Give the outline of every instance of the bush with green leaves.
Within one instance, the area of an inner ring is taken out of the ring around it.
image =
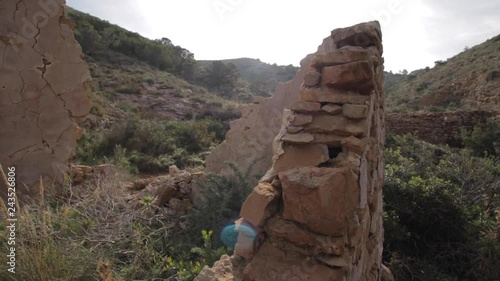
[[[227,163],[234,174],[230,175],[207,174],[204,181],[195,183],[201,187],[203,197],[205,201],[203,206],[198,209],[193,210],[188,216],[186,220],[187,226],[181,235],[182,239],[179,244],[192,243],[191,241],[199,241],[198,234],[203,230],[210,230],[217,234],[213,239],[213,244],[218,247],[223,244],[219,238],[223,227],[232,224],[239,216],[240,209],[244,201],[253,189],[253,184],[258,177],[252,174],[253,164],[246,171],[242,171],[232,163]]]
[[[136,117],[130,117],[122,123],[114,123],[109,129],[84,135],[79,141],[75,158],[86,164],[95,164],[107,159],[114,159],[114,162],[132,172],[157,172],[166,171],[169,166],[174,164],[181,168],[202,166],[203,162],[202,155],[221,141],[224,133],[224,127],[220,122],[212,120],[182,121],[160,121],[152,119],[140,119]]]
[[[199,273],[205,266],[213,266],[216,261],[218,261],[221,256],[228,253],[228,249],[221,247],[214,249],[212,245],[213,231],[202,230],[203,247],[193,247],[190,252],[198,257],[194,260],[177,260],[171,257],[165,257],[166,266],[165,264],[165,270],[173,270],[175,271],[179,281],[192,281]]]
[[[474,151],[475,155],[482,156],[487,156],[485,155],[500,157],[500,121],[490,120],[483,123],[480,123],[475,126],[472,131],[469,132],[465,130],[461,130],[461,136],[466,146]]]
[[[498,279],[500,270],[498,260],[500,256],[497,234],[498,223],[495,216],[495,211],[499,206],[498,196],[500,185],[500,164],[498,159],[476,157],[467,149],[458,150],[430,144],[416,139],[412,136],[397,136],[387,141],[389,145],[385,151],[386,169],[386,183],[384,189],[385,212],[384,217],[385,236],[384,249],[384,259],[392,268],[397,280],[493,280]]]

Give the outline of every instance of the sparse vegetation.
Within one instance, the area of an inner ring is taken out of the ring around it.
[[[16,249],[17,270],[15,276],[6,270],[6,254],[0,257],[1,264],[0,280],[50,281],[54,280],[71,281],[77,280],[92,281],[147,280],[177,276],[179,280],[191,281],[205,265],[211,265],[229,250],[222,247],[214,248],[212,244],[214,231],[219,231],[214,225],[206,225],[210,230],[203,229],[196,236],[196,240],[186,241],[188,250],[184,252],[175,251],[179,234],[174,228],[180,218],[171,217],[150,205],[152,198],[145,197],[141,201],[141,208],[133,208],[127,201],[127,195],[120,183],[129,176],[119,172],[96,178],[82,186],[73,186],[67,177],[62,191],[44,190],[41,201],[22,205],[18,210],[19,228],[17,232]],[[6,220],[2,220],[0,227],[0,247],[7,248],[9,233]],[[0,214],[4,217],[7,212],[4,204]]]
[[[128,167],[130,172],[153,173],[167,171],[169,165],[176,165],[181,168],[201,166],[203,162],[202,154],[221,141],[225,133],[222,123],[212,120],[201,120],[189,122],[169,121],[158,121],[131,117],[122,123],[114,123],[109,129],[98,132],[89,132],[80,139],[76,154],[76,159],[85,164],[94,164],[101,163],[113,157],[123,159],[120,163]]]
[[[452,104],[459,105],[459,109],[496,111],[500,111],[500,106],[497,100],[491,97],[498,96],[499,79],[492,79],[500,76],[493,73],[499,72],[498,58],[500,54],[499,42],[496,38],[500,37],[499,35],[479,45],[469,48],[449,59],[436,61],[434,67],[414,71],[407,75],[408,79],[401,79],[405,75],[399,74],[385,73],[387,99],[386,102],[388,110],[402,112],[406,111],[425,110],[432,106],[440,111],[449,111],[458,109]]]

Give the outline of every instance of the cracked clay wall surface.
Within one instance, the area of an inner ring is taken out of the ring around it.
[[[86,86],[91,80],[87,65],[83,62],[81,47],[75,39],[71,21],[64,16],[65,0],[0,0],[0,162],[4,169],[11,166],[16,166],[18,195],[38,195],[39,181],[41,177],[46,184],[61,180],[62,175],[66,168],[65,162],[72,155],[80,131],[75,121],[81,121],[90,111],[90,102],[86,95]]]

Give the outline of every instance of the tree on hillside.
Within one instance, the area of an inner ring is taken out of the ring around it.
[[[234,86],[239,78],[239,74],[237,70],[235,65],[231,63],[227,64],[220,61],[214,61],[211,65],[207,74],[206,78],[206,82],[209,87],[214,88],[221,86]]]

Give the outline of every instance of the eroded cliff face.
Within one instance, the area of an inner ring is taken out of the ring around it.
[[[82,60],[81,48],[74,38],[72,23],[64,15],[64,0],[17,0],[0,1],[0,163],[5,167],[16,166],[18,194],[33,195],[38,193],[38,181],[42,178],[46,184],[61,180],[62,175],[66,168],[65,162],[72,155],[79,132],[76,122],[84,118],[90,111],[90,102],[86,95],[86,86],[90,79],[88,68]]]
[[[311,281],[380,280],[391,274],[381,264],[383,239],[382,206],[382,189],[384,181],[384,168],[383,151],[385,130],[384,125],[384,100],[383,77],[382,38],[379,22],[371,22],[332,31],[332,50],[321,52],[308,58],[309,67],[305,68],[298,100],[288,105],[283,114],[281,125],[273,142],[272,166],[241,207],[241,219],[236,222],[236,230],[239,234],[233,257],[223,257],[212,269],[206,268],[198,275],[197,281],[220,280],[269,281],[307,280]]]

